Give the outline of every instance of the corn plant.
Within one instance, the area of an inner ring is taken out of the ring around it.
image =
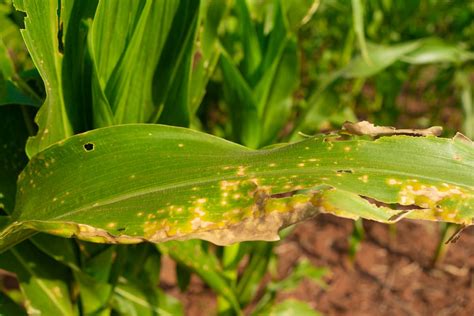
[[[180,288],[186,289],[191,273],[197,273],[218,295],[220,314],[239,314],[253,300],[272,257],[272,242],[280,239],[280,229],[323,213],[354,219],[363,218],[391,224],[405,218],[471,225],[474,209],[474,150],[472,140],[458,133],[454,138],[439,138],[440,127],[418,130],[381,127],[366,122],[346,123],[336,132],[306,137],[299,142],[274,144],[306,128],[312,107],[305,108],[292,134],[280,134],[291,114],[293,95],[298,85],[297,29],[312,17],[318,5],[310,2],[273,1],[273,14],[261,19],[253,17],[246,1],[225,2],[217,1],[32,1],[14,0],[15,9],[25,13],[22,37],[44,86],[44,91],[27,81],[39,75],[19,73],[4,46],[0,46],[2,83],[6,88],[2,97],[2,111],[0,200],[5,214],[0,217],[0,268],[17,274],[22,294],[2,288],[5,313],[20,313],[22,304],[29,313],[72,315],[106,315],[181,314],[183,306],[156,286],[160,270],[160,255],[167,254],[176,261]],[[198,110],[213,75],[222,78],[222,95],[232,126],[222,133],[231,141],[201,132]],[[420,40],[396,49],[392,59],[378,57],[379,49],[370,50],[328,79],[316,96],[320,97],[337,79],[372,75],[397,58],[412,58],[429,40]],[[290,302],[274,305],[276,291],[293,285],[306,275],[319,283],[325,272],[302,261],[287,280],[274,280],[257,302],[255,314],[292,310],[309,313],[305,304]],[[237,273],[242,258],[248,257],[248,263],[242,274]],[[240,60],[233,48],[240,43],[244,52]],[[240,29],[230,27],[237,17],[243,22]],[[37,132],[31,120],[41,102],[36,117]]]

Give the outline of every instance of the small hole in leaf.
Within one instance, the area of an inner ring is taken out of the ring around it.
[[[348,169],[341,169],[343,170],[339,170],[335,171],[339,174],[344,173],[352,174],[353,172],[352,170]]]
[[[117,231],[124,231],[127,229],[122,227],[121,228],[117,228]]]
[[[95,150],[94,149],[94,144],[92,143],[87,143],[83,145],[84,150],[89,151]]]

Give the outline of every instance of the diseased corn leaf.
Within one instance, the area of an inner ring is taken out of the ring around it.
[[[25,29],[21,31],[26,45],[37,68],[45,84],[46,98],[36,117],[36,121],[39,127],[38,134],[28,140],[27,147],[27,155],[31,157],[51,144],[73,135],[73,128],[67,113],[67,109],[63,97],[63,90],[61,85],[62,69],[62,55],[59,50],[58,31],[59,31],[57,11],[58,11],[58,1],[54,0],[39,1],[39,0],[26,1],[22,0],[15,0],[14,4],[17,10],[26,12],[26,16],[24,20],[25,25]]]
[[[55,265],[55,261],[43,254],[28,242],[25,242],[0,255],[0,268],[10,271],[16,274],[19,280],[21,289],[26,298],[26,307],[28,314],[57,315],[74,315],[71,301],[69,297],[69,291],[66,283],[67,275],[66,268]]]
[[[474,216],[474,147],[468,138],[458,136],[453,139],[430,137],[394,136],[370,140],[354,137],[348,140],[337,140],[338,135],[313,137],[297,143],[263,150],[254,150],[205,134],[187,129],[157,125],[132,124],[100,129],[77,135],[52,146],[34,157],[19,177],[16,207],[10,224],[3,227],[0,233],[0,248],[4,249],[18,242],[25,234],[23,229],[31,229],[67,237],[75,236],[84,240],[108,243],[136,243],[144,241],[161,242],[167,240],[201,238],[221,245],[248,240],[277,240],[280,228],[323,212],[350,218],[361,217],[382,222],[393,222],[403,217],[451,222],[470,225]]]

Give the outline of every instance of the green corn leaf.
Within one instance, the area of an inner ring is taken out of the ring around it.
[[[71,301],[69,297],[69,291],[64,279],[67,279],[67,273],[65,267],[57,266],[53,260],[39,251],[27,241],[14,247],[7,252],[0,255],[0,268],[10,271],[16,274],[19,280],[21,289],[27,300],[26,306],[28,314],[59,315],[74,315]]]
[[[371,64],[371,58],[369,54],[365,36],[364,25],[364,6],[361,0],[352,0],[352,9],[353,27],[358,41],[362,56],[364,61],[369,65]]]
[[[73,241],[55,236],[44,234],[38,234],[30,239],[33,244],[40,250],[55,260],[65,265],[74,270],[80,270],[78,262],[78,255]]]
[[[218,263],[218,261],[214,254],[204,251],[201,240],[191,240],[184,242],[172,241],[158,244],[157,247],[161,252],[169,255],[178,263],[186,267],[200,276],[216,293],[225,298],[236,312],[240,312],[240,308],[237,299],[233,290],[223,275],[222,268]]]
[[[468,72],[460,70],[456,74],[455,80],[460,92],[460,98],[462,106],[464,113],[464,118],[463,131],[465,135],[472,139],[474,136],[474,92],[471,84],[469,80],[469,76]]]
[[[91,80],[90,76],[91,68],[90,62],[87,56],[87,36],[89,29],[86,20],[90,20],[94,15],[97,7],[98,0],[85,1],[75,0],[70,0],[66,1],[61,1],[60,12],[60,34],[60,48],[63,56],[62,61],[62,71],[61,75],[64,104],[67,106],[67,113],[75,132],[84,131],[90,128],[89,117],[92,98],[90,92]]]
[[[255,77],[255,74],[260,67],[263,59],[261,49],[261,43],[254,25],[250,16],[250,13],[245,0],[237,0],[235,8],[238,13],[239,24],[241,28],[240,31],[241,32],[240,36],[243,48],[243,52],[245,57],[242,62],[242,72],[244,77],[248,79]]]
[[[27,15],[24,20],[25,24],[25,28],[22,32],[24,40],[34,62],[44,81],[46,90],[46,99],[37,116],[36,121],[39,127],[38,134],[34,137],[30,138],[27,145],[27,153],[30,158],[35,154],[53,143],[73,135],[73,128],[64,102],[62,84],[61,86],[62,70],[62,55],[59,50],[58,31],[59,31],[57,11],[58,11],[58,1],[53,0],[41,1],[35,0],[31,1],[15,0],[14,4],[17,10],[24,11]]]
[[[263,122],[262,135],[259,146],[265,146],[274,143],[278,135],[284,126],[288,121],[291,111],[293,103],[293,94],[299,83],[299,77],[300,71],[296,43],[296,39],[292,37],[283,41],[280,51],[270,67],[265,73],[258,85],[255,92],[255,99],[260,100],[258,108],[262,112],[260,116]]]
[[[309,22],[316,12],[319,7],[321,1],[317,0],[282,0],[281,3],[286,16],[288,21],[289,27],[292,32],[297,32],[301,26]]]
[[[89,250],[92,249],[98,252],[88,258],[83,255],[82,270],[78,271],[74,270],[74,276],[79,285],[80,291],[82,308],[86,314],[91,314],[110,315],[110,306],[108,306],[109,300],[111,299],[114,286],[113,282],[110,282],[111,270],[116,257],[115,246],[101,247],[98,245],[89,245]]]
[[[141,8],[136,9],[135,25],[133,32],[127,40],[127,44],[105,87],[105,91],[114,115],[115,123],[145,122],[155,109],[155,104],[152,97],[152,86],[153,76],[165,42],[170,26],[171,19],[177,10],[177,2],[169,1],[154,1],[146,0],[143,5],[137,2],[130,2]],[[105,14],[108,19],[115,19],[114,12],[107,10]],[[122,6],[122,1],[116,1],[117,6]],[[115,33],[115,30],[108,30]],[[123,15],[128,18],[128,14]]]
[[[159,242],[174,239],[201,238],[221,245],[248,240],[277,240],[279,227],[286,226],[322,212],[355,219],[361,217],[382,222],[393,222],[403,217],[430,220],[438,220],[469,225],[474,214],[473,199],[474,147],[469,139],[459,136],[452,139],[429,137],[398,136],[382,137],[374,141],[357,137],[347,140],[337,140],[332,136],[312,137],[298,143],[262,150],[253,150],[203,133],[181,128],[156,125],[133,124],[99,129],[75,136],[52,146],[34,157],[19,177],[16,207],[9,224],[4,224],[0,233],[1,250],[7,248],[26,236],[25,229],[32,229],[67,237],[75,236],[84,240],[107,243],[136,243],[144,241]],[[366,197],[385,204],[379,206],[370,202]],[[403,211],[398,210],[399,205],[405,206]],[[424,161],[421,165],[413,161]],[[278,193],[290,193],[282,196]]]
[[[159,109],[163,109],[158,120],[157,114],[160,113],[156,111],[151,120],[153,122],[188,127],[190,120],[189,113],[190,75],[193,64],[193,46],[195,39],[199,13],[199,1],[182,1],[178,9],[169,32],[170,34],[164,47],[153,82],[154,88],[153,95]]]
[[[1,36],[0,37],[0,73],[1,73],[7,78],[11,78],[14,73],[14,66],[13,61],[12,61],[7,49]]]
[[[236,141],[252,148],[257,148],[260,141],[260,126],[257,105],[251,90],[248,84],[242,76],[237,68],[227,54],[223,53],[220,58],[220,65],[224,79],[224,95],[230,109],[233,135]]]
[[[408,63],[415,64],[440,63],[461,63],[474,59],[474,53],[465,50],[455,45],[446,42],[437,38],[427,38],[420,41],[421,43],[420,47],[402,57],[402,60]]]
[[[0,315],[9,315],[26,316],[27,314],[25,310],[6,295],[0,292]]]
[[[267,272],[269,262],[271,258],[274,245],[273,243],[259,242],[253,245],[250,255],[250,261],[238,283],[236,291],[237,291],[240,304],[244,306],[250,303],[257,291],[263,278]]]
[[[285,316],[289,315],[308,316],[321,316],[322,314],[313,309],[307,302],[300,301],[293,299],[289,299],[277,304],[264,311],[262,311],[257,314],[253,314],[251,315],[272,316]]]
[[[345,67],[338,72],[343,78],[362,78],[369,77],[385,69],[401,58],[406,54],[420,47],[421,43],[420,41],[415,41],[389,46],[370,44],[368,55],[370,59],[370,64],[361,56],[356,57]]]
[[[201,27],[197,29],[197,40],[194,44],[194,57],[191,75],[189,93],[189,111],[191,116],[195,114],[205,94],[207,84],[218,63],[221,52],[221,48],[218,40],[218,36],[217,32],[221,22],[228,11],[229,5],[229,1],[203,1],[201,5],[200,12]]]
[[[2,106],[0,109],[0,193],[0,206],[8,214],[13,212],[14,206],[16,187],[16,181],[18,176],[27,163],[27,158],[24,149],[28,135],[28,130],[25,124],[25,119],[24,114],[19,106]]]
[[[257,105],[260,119],[263,125],[259,147],[268,145],[274,143],[278,135],[284,126],[288,121],[293,103],[293,93],[299,84],[300,68],[297,47],[296,36],[288,31],[288,27],[279,2],[275,2],[275,16],[273,22],[273,28],[268,40],[268,48],[266,49],[262,67],[263,73],[254,91],[254,99],[258,100]]]
[[[112,304],[115,310],[121,315],[139,316],[146,315],[154,315],[175,316],[184,315],[183,306],[176,298],[166,294],[158,288],[155,288],[151,291],[142,287],[140,283],[132,282],[125,279],[115,288]]]

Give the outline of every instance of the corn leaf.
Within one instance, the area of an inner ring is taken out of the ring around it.
[[[197,31],[197,39],[194,44],[194,56],[190,80],[189,97],[189,111],[191,116],[195,114],[205,94],[207,84],[218,63],[221,52],[221,48],[218,39],[218,33],[219,26],[229,8],[229,1],[203,1],[200,10],[200,26]]]
[[[474,212],[474,148],[470,140],[459,135],[453,139],[399,135],[371,140],[353,136],[348,140],[337,140],[338,135],[312,137],[298,143],[262,150],[254,150],[202,133],[175,127],[136,124],[104,128],[77,135],[50,147],[33,158],[19,177],[16,208],[9,223],[3,223],[0,235],[0,248],[5,249],[27,236],[25,230],[31,229],[67,237],[77,237],[84,240],[106,243],[136,243],[144,241],[161,242],[166,240],[199,238],[223,245],[246,240],[278,240],[278,229],[323,212],[354,219],[361,217],[382,222],[395,222],[403,217],[451,222],[470,226]]]
[[[172,241],[158,244],[157,247],[162,253],[167,254],[175,261],[199,275],[215,292],[225,298],[233,309],[238,313],[240,309],[235,293],[229,283],[223,275],[222,268],[219,264],[217,258],[214,254],[205,251],[202,246],[202,242],[198,240],[193,240],[182,243],[184,242]]]
[[[26,311],[6,295],[5,294],[0,292],[0,315],[16,315],[20,316],[27,315]]]
[[[162,110],[158,122],[165,124],[170,124],[187,127],[190,121],[189,114],[189,88],[193,55],[193,46],[195,39],[199,13],[199,1],[182,1],[176,12],[180,12],[175,17],[170,29],[170,34],[164,48],[153,83],[155,101]],[[155,116],[151,122],[157,122],[156,111]]]
[[[51,0],[43,1],[39,1],[35,0],[31,1],[15,0],[14,3],[17,10],[26,12],[25,23],[25,28],[22,32],[25,43],[38,70],[45,83],[46,95],[46,99],[37,116],[36,121],[39,127],[38,134],[34,137],[30,138],[27,145],[27,152],[30,157],[53,143],[61,140],[73,134],[73,128],[67,113],[67,109],[64,101],[61,83],[62,69],[62,55],[59,50],[58,33],[59,29],[57,12],[58,8],[58,1]]]
[[[67,273],[65,268],[60,266],[58,267],[52,259],[43,254],[28,242],[18,245],[0,256],[0,268],[16,273],[19,280],[21,289],[27,299],[26,307],[29,314],[64,315],[74,315],[72,304],[69,297],[69,291],[66,282]]]

